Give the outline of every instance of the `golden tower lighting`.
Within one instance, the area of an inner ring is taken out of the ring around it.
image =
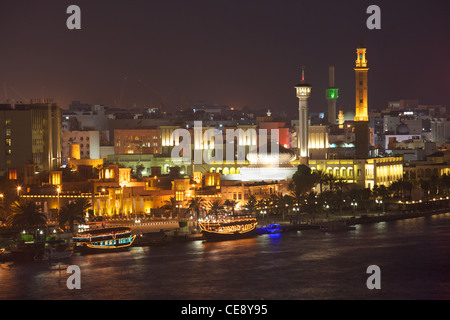
[[[363,45],[359,45],[357,49],[357,59],[355,62],[355,68],[354,68],[356,75],[355,84],[356,82],[356,105],[355,116],[354,121],[369,121],[368,114],[368,70],[366,56],[366,49]]]

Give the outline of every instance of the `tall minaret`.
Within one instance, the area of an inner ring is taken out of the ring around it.
[[[299,157],[302,164],[307,164],[309,154],[308,147],[308,100],[311,94],[311,86],[305,82],[305,76],[304,67],[302,67],[302,78],[301,83],[295,86],[297,96],[299,100],[299,115],[298,138],[298,147]]]
[[[357,58],[355,68],[354,68],[356,75],[355,84],[356,82],[356,105],[355,116],[354,121],[369,121],[368,114],[368,72],[366,56],[366,49],[363,45],[359,45],[357,49]]]
[[[355,130],[355,154],[356,158],[363,159],[369,157],[369,131],[368,100],[368,87],[367,80],[368,72],[366,56],[366,49],[363,45],[359,45],[357,49],[357,57],[355,69],[356,76],[355,80],[356,92],[356,105],[354,122]]]
[[[339,89],[335,87],[335,70],[334,66],[330,66],[329,69],[329,87],[326,91],[326,98],[328,102],[328,123],[333,125],[336,124],[336,101],[339,97]]]

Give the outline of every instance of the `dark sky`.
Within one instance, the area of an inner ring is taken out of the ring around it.
[[[306,79],[314,87],[310,105],[312,111],[326,111],[324,91],[328,85],[328,66],[336,65],[336,84],[340,89],[339,108],[354,109],[354,65],[356,46],[362,41],[368,48],[367,57],[369,64],[369,108],[385,107],[388,101],[405,98],[418,98],[422,104],[450,104],[450,2],[446,0],[412,1],[319,0],[309,1],[229,0],[225,1],[167,0],[110,0],[66,1],[62,0],[10,1],[0,0],[0,39],[1,43],[0,82],[6,84],[7,94],[12,99],[51,97],[64,108],[73,100],[112,106],[119,99],[125,76],[123,104],[141,106],[160,103],[164,97],[171,106],[187,105],[199,101],[258,109],[266,108],[296,112],[298,104],[293,86],[298,83],[302,66],[306,66]],[[66,28],[66,8],[72,4],[80,5],[82,13],[82,31],[71,31]],[[372,3],[381,7],[381,30],[368,30],[366,9]],[[0,99],[4,100],[4,91],[2,87]]]

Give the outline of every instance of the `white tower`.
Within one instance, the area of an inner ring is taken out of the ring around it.
[[[299,156],[301,163],[307,164],[309,154],[308,147],[308,100],[311,94],[311,86],[305,82],[304,67],[302,67],[302,78],[301,83],[295,86],[297,96],[299,100],[299,115],[298,138],[298,148]]]

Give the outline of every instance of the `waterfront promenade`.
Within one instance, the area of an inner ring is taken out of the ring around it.
[[[278,215],[271,215],[262,217],[258,217],[258,227],[266,226],[270,223],[278,223],[287,228],[286,231],[293,230],[311,229],[317,227],[325,223],[344,222],[348,225],[354,225],[408,219],[427,216],[444,213],[450,211],[450,200],[446,198],[441,198],[427,201],[413,202],[397,202],[392,204],[385,210],[381,209],[377,211],[347,210],[332,213],[328,212],[306,213],[298,215],[288,215],[283,218]],[[167,234],[174,236],[184,237],[191,234],[190,240],[201,239],[196,232],[194,227],[195,223],[193,220],[188,221],[187,226],[180,228],[179,221],[186,221],[182,219],[131,219],[127,220],[107,220],[109,226],[126,226],[132,228],[133,233],[137,234],[142,233],[156,233],[162,230]]]

